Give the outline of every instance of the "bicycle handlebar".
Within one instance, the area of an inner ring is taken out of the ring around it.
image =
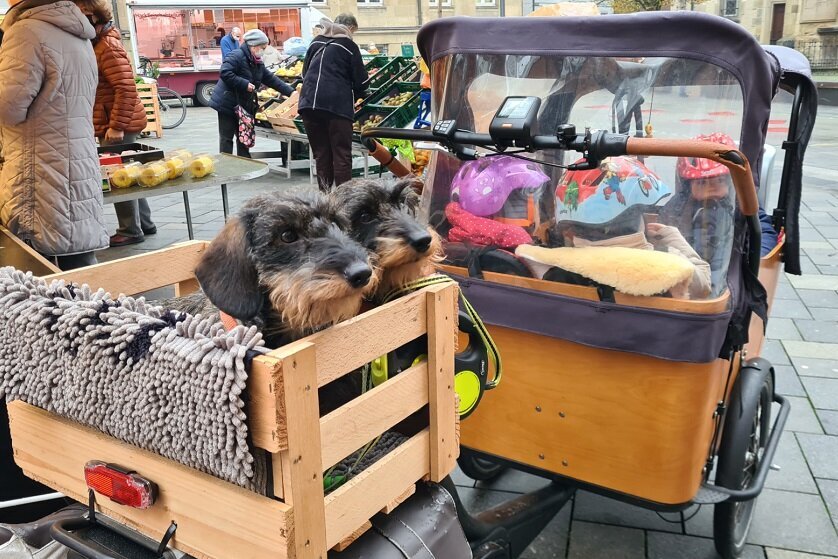
[[[555,136],[533,136],[526,147],[528,151],[551,149],[571,150],[581,152],[586,161],[566,166],[570,170],[595,168],[606,157],[626,155],[647,156],[691,157],[709,159],[726,166],[730,170],[741,212],[746,216],[756,215],[758,208],[758,199],[748,160],[741,152],[723,144],[693,140],[642,138],[599,131],[576,134],[574,126],[564,125]],[[464,151],[463,146],[499,147],[490,135],[458,130],[446,136],[434,134],[431,130],[394,129],[390,128],[369,128],[361,133],[361,138],[388,138],[439,143],[473,159],[476,153]]]

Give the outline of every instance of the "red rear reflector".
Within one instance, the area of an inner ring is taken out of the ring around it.
[[[90,461],[85,466],[85,478],[88,487],[96,492],[109,498],[117,503],[135,508],[146,509],[154,503],[156,496],[156,484],[132,472],[123,470],[117,466],[99,461]]]

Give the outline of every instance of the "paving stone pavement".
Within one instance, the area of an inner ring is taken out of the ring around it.
[[[759,499],[745,557],[751,559],[812,559],[838,556],[838,316],[838,186],[823,178],[838,171],[838,160],[834,156],[838,131],[838,109],[822,106],[804,170],[802,217],[804,276],[781,276],[762,355],[777,366],[777,391],[791,398],[793,411],[775,461],[783,469],[770,473],[764,494]],[[585,492],[578,492],[573,502],[568,504],[524,553],[523,558],[620,559],[707,559],[716,557],[712,541],[712,508],[686,510],[686,516],[697,514],[682,524],[678,513],[661,514]],[[182,197],[178,194],[150,199],[158,233],[141,244],[100,252],[102,262],[158,249],[187,239]],[[454,477],[464,502],[476,512],[547,484],[546,480],[518,472],[508,472],[490,483],[476,483],[458,471]],[[216,114],[211,109],[191,108],[183,126],[165,133],[165,138],[145,140],[169,150],[178,147],[217,152]],[[208,189],[190,193],[197,239],[211,239],[223,226],[220,190]],[[297,171],[289,180],[273,174],[257,180],[230,186],[230,202],[233,210],[252,195],[274,189],[301,191],[311,188],[307,171]],[[117,223],[111,207],[106,208],[112,232]],[[260,137],[256,150],[271,149],[272,145]],[[768,139],[777,146],[784,139],[775,134]]]

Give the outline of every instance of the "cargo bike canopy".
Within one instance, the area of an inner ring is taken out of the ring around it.
[[[477,146],[477,157],[440,153],[428,170],[422,210],[445,240],[449,264],[470,270],[469,277],[459,277],[466,293],[490,324],[548,335],[598,347],[635,352],[681,361],[708,362],[744,343],[751,312],[765,313],[765,293],[755,276],[760,232],[739,211],[728,170],[712,161],[685,157],[611,157],[588,169],[572,168],[581,162],[579,153],[555,149],[493,153]],[[729,145],[749,158],[757,186],[772,100],[780,85],[793,89],[808,82],[805,65],[788,53],[767,52],[741,27],[721,18],[686,11],[589,18],[448,18],[429,23],[419,32],[418,45],[432,72],[434,122],[453,121],[458,130],[487,134],[497,118],[526,112],[526,97],[540,100],[532,134],[560,134],[565,125],[661,139],[699,139]],[[801,115],[796,146],[797,173],[784,173],[777,230],[783,229],[787,244],[787,271],[796,273],[799,168],[814,118],[813,86],[794,109]],[[579,300],[578,291],[549,288],[541,280],[596,287],[599,300]],[[597,252],[592,263],[589,247],[648,249],[650,254],[634,253],[641,269],[635,277],[624,250]],[[523,282],[484,277],[483,271],[533,279]],[[649,297],[683,300],[686,304],[650,304]],[[782,68],[779,59],[785,57],[793,68]],[[619,298],[619,293],[647,298]]]

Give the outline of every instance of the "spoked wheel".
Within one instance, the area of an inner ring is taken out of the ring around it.
[[[478,481],[488,481],[497,477],[507,469],[505,465],[498,463],[482,453],[476,452],[466,448],[461,448],[460,456],[458,459],[458,465],[463,472],[469,477]]]
[[[745,489],[749,486],[761,462],[770,431],[770,419],[774,390],[772,377],[769,371],[762,372],[757,369],[743,367],[732,392],[725,420],[723,434],[718,456],[717,485],[733,489]],[[755,509],[756,499],[740,502],[726,502],[715,505],[714,518],[714,538],[716,550],[723,559],[734,559],[740,556],[744,549]],[[742,375],[758,375],[764,374],[758,393],[742,397]]]
[[[172,129],[180,125],[186,119],[186,106],[185,102],[181,96],[173,90],[163,87],[158,87],[158,93],[161,123],[163,129]]]

